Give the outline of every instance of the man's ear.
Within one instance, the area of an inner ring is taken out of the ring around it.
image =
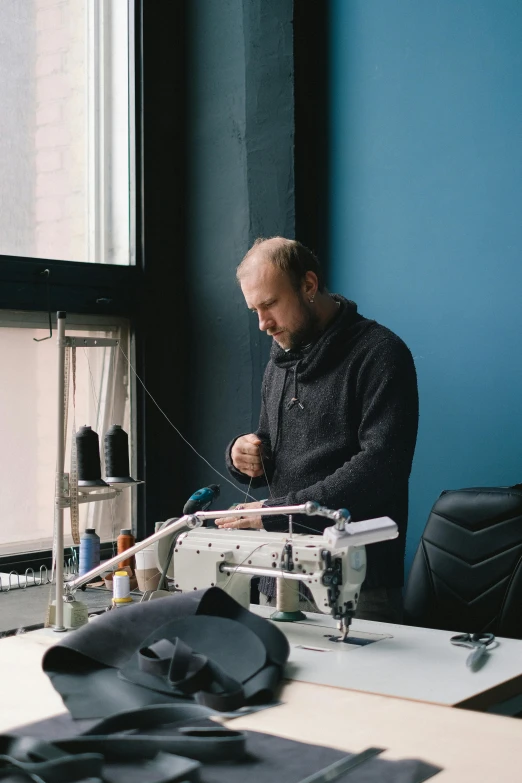
[[[307,271],[303,280],[303,287],[302,289],[305,296],[309,299],[315,296],[318,290],[318,279],[316,275],[313,271]]]

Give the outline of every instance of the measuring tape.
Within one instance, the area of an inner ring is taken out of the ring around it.
[[[72,362],[73,404],[73,425],[71,435],[71,460],[69,480],[70,516],[72,540],[75,545],[80,545],[79,518],[78,488],[77,448],[76,443],[75,401],[76,387],[76,346],[71,347],[72,357]],[[67,422],[67,414],[65,414],[65,426]]]

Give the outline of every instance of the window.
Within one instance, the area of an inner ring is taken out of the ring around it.
[[[58,352],[55,339],[38,342],[33,340],[49,335],[45,314],[2,311],[0,315],[0,352],[4,366],[9,368],[0,389],[0,441],[3,445],[0,455],[0,474],[5,478],[0,484],[0,506],[4,523],[0,527],[0,555],[50,549],[52,545],[58,409]],[[74,432],[87,423],[99,434],[103,476],[103,437],[112,424],[120,424],[129,435],[131,454],[133,441],[130,425],[130,383],[127,358],[129,354],[129,324],[123,319],[67,315],[65,333],[69,336],[109,337],[120,339],[120,347],[76,348],[76,393],[73,395],[72,368],[70,372],[67,440],[65,471],[70,471],[71,440]],[[120,528],[130,526],[132,489],[126,489],[114,500],[79,505],[80,530],[94,526],[103,541],[114,541]],[[72,545],[68,509],[65,513],[65,545]]]
[[[131,237],[129,197],[131,186],[130,148],[129,31],[129,3],[125,0],[9,0],[0,3],[0,194],[0,253],[6,255],[114,264],[131,264],[134,260]]]
[[[4,477],[0,490],[3,523],[0,527],[0,558],[26,552],[49,550],[52,544],[56,458],[57,362],[56,336],[41,343],[32,339],[48,335],[48,310],[67,310],[66,334],[117,337],[127,357],[132,355],[138,274],[134,254],[135,171],[134,112],[134,18],[142,0],[1,0],[0,7],[0,268],[0,357],[7,370],[0,394],[0,434],[6,447],[0,461]],[[69,472],[72,427],[90,424],[98,433],[103,458],[103,436],[112,423],[122,424],[134,449],[136,429],[132,380],[124,354],[117,348],[78,349],[75,418],[71,387],[65,472]],[[113,500],[79,505],[80,527],[95,526],[103,540],[113,540],[119,527],[130,526],[135,516],[136,489],[129,489]],[[65,512],[65,544],[71,544],[69,511]],[[140,473],[133,450],[134,474]]]
[[[75,329],[99,330],[108,335],[115,327],[129,330],[133,365],[155,396],[161,390],[172,405],[181,406],[184,386],[179,383],[179,365],[171,358],[180,354],[179,335],[184,324],[181,308],[172,309],[171,291],[179,287],[179,264],[171,262],[182,254],[186,221],[186,182],[182,153],[185,144],[186,22],[185,3],[147,3],[142,0],[0,0],[0,305],[0,331],[10,328],[21,346],[8,365],[6,342],[0,343],[0,354],[7,379],[19,377],[22,361],[30,379],[32,362],[55,361],[56,339],[34,344],[30,330],[47,328],[47,311],[66,310],[68,332],[75,313]],[[164,422],[138,382],[135,395],[127,379],[129,434],[140,433],[133,440],[134,477],[146,483],[124,493],[132,506],[132,526],[139,539],[152,532],[155,519],[166,519],[185,500],[178,437]],[[54,487],[44,477],[22,486],[19,473],[33,457],[9,465],[3,484],[17,484],[19,492],[8,503],[23,507],[29,486],[42,504],[46,492],[49,514],[53,514]],[[23,388],[0,399],[0,429],[3,433],[12,411],[28,406],[25,416],[29,421],[37,404],[55,408],[54,392],[29,398]],[[16,523],[4,515],[0,529],[10,531],[10,541],[26,546],[44,546],[49,532],[36,533],[20,544]],[[36,566],[50,554],[42,551],[34,555],[2,555],[4,572],[13,563]],[[109,502],[83,505],[81,513],[110,513]],[[45,89],[54,82],[57,92],[45,107],[38,81],[41,77]],[[54,477],[55,438],[52,434],[49,470]],[[37,160],[41,148],[43,162],[39,180]],[[99,423],[97,431],[102,441],[105,429]],[[116,528],[122,523],[123,512],[116,516]],[[78,373],[84,358],[78,350]]]

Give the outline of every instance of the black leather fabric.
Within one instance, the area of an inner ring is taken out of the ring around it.
[[[217,725],[208,719],[209,709],[191,704],[155,706],[118,714],[93,726],[85,733],[60,739],[53,737],[52,743],[31,736],[30,732],[26,735],[0,735],[0,779],[15,780],[24,772],[23,778],[45,783],[74,783],[94,779],[111,783],[149,783],[199,783],[201,765],[225,762],[241,762],[246,756],[246,734]],[[187,721],[196,722],[196,726],[186,726]]]
[[[119,677],[167,695],[187,696],[195,695],[199,703],[220,711],[231,711],[242,707],[252,695],[249,683],[254,673],[264,672],[267,662],[267,651],[261,639],[249,628],[229,618],[198,615],[171,621],[162,626],[144,641],[142,646],[120,670]],[[160,654],[152,657],[156,651]]]
[[[71,634],[44,654],[43,667],[74,719],[104,718],[116,712],[154,704],[194,700],[220,711],[235,710],[245,705],[272,702],[289,653],[289,645],[283,633],[272,624],[248,611],[217,587],[185,595],[168,597],[106,613]]]
[[[28,776],[18,777],[11,761],[30,769],[45,783],[79,783],[77,771],[96,774],[107,783],[179,783],[183,781],[198,783],[272,783],[282,780],[286,783],[301,783],[314,773],[322,772],[336,762],[353,758],[352,754],[336,749],[297,742],[274,736],[252,732],[233,732],[233,724],[228,724],[231,730],[223,729],[206,718],[205,708],[190,704],[157,706],[117,715],[87,728],[86,721],[72,721],[69,716],[59,716],[16,730],[13,735],[0,737],[0,752],[5,751],[5,760],[0,759],[0,780],[6,774],[10,783],[27,783]],[[440,768],[416,759],[390,760],[374,757],[339,777],[338,783],[418,783],[436,776]],[[190,727],[183,720],[184,713]]]
[[[432,509],[410,572],[404,600],[404,620],[406,624],[454,631],[491,632],[498,636],[522,639],[522,484],[511,487],[484,487],[445,491],[439,497]]]

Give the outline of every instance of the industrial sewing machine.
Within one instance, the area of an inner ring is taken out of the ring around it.
[[[331,510],[311,501],[302,505],[236,510],[202,511],[173,520],[168,520],[161,529],[126,552],[127,557],[154,542],[158,542],[158,567],[163,569],[167,552],[173,554],[170,572],[176,588],[183,592],[215,586],[222,588],[243,606],[248,607],[250,602],[250,581],[253,576],[276,577],[278,587],[276,611],[295,615],[299,610],[299,582],[309,589],[318,610],[331,614],[338,622],[341,632],[345,637],[355,612],[360,591],[366,572],[365,545],[398,537],[397,524],[387,517],[352,523],[346,509]],[[289,533],[270,533],[266,531],[202,528],[203,520],[235,516],[242,517],[289,514]],[[323,535],[304,535],[291,533],[293,514],[328,517],[334,524],[324,530]],[[65,584],[66,596],[104,570],[116,565],[121,556],[117,556],[87,574]],[[297,619],[291,616],[275,619]]]
[[[366,553],[363,543],[369,543],[368,539],[381,540],[397,536],[397,525],[388,518],[368,521],[375,525],[369,530],[368,522],[352,523],[354,533],[350,536],[331,537],[325,530],[325,535],[307,535],[244,530],[199,528],[180,535],[176,543],[174,555],[174,586],[184,592],[214,585],[220,587],[243,606],[248,607],[250,602],[250,582],[253,576],[266,576],[278,578],[274,619],[284,620],[304,619],[299,582],[307,587],[318,610],[332,615],[339,623],[340,630],[345,636],[356,610],[360,589],[366,573]]]

